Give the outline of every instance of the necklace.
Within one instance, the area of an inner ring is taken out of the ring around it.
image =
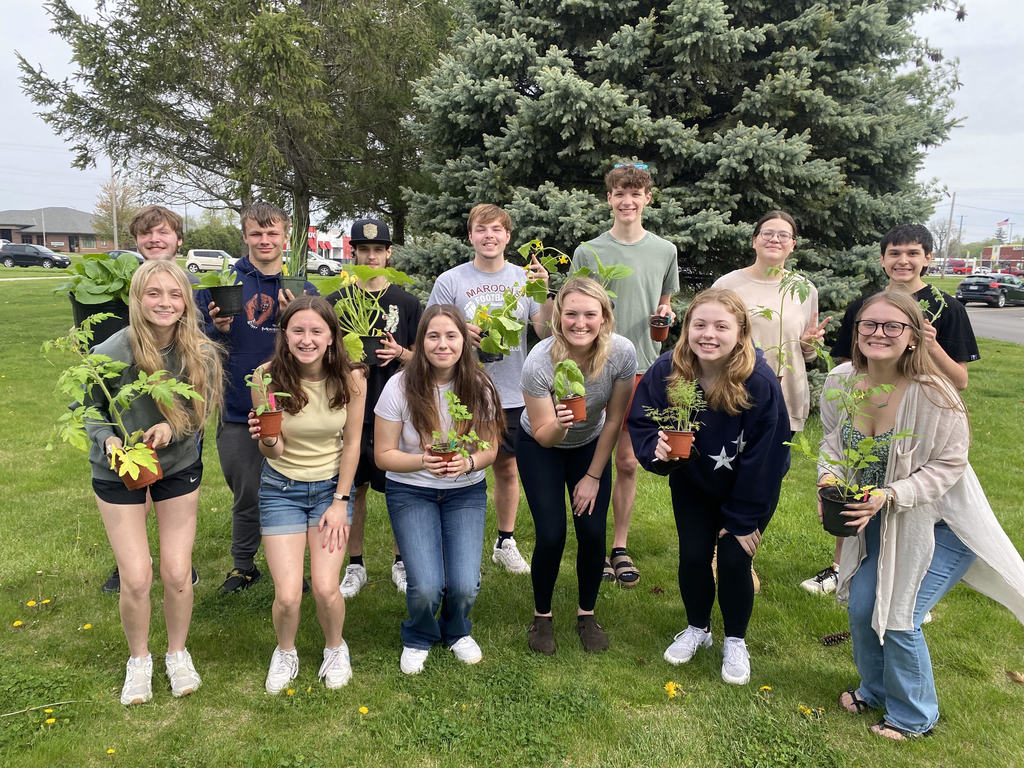
[[[879,409],[887,407],[892,398],[893,395],[897,389],[896,383],[888,386],[892,387],[888,390],[888,396],[885,402],[879,403],[874,402],[870,399],[867,399],[869,403]],[[865,380],[870,386],[871,389],[879,388],[884,385],[873,385],[869,378]]]

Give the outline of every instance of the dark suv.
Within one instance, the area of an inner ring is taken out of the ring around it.
[[[1024,282],[1019,278],[1011,275],[1001,274],[993,275],[971,275],[964,279],[957,287],[955,296],[961,303],[966,304],[973,301],[986,303],[993,307],[1002,307],[1008,304],[1024,304]]]
[[[70,260],[67,256],[53,251],[45,246],[9,243],[0,250],[0,262],[6,267],[20,266],[24,267],[33,266],[41,266],[45,268],[66,268],[70,266]]]

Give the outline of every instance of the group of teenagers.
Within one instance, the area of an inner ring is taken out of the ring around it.
[[[121,617],[130,650],[121,702],[131,705],[152,698],[152,661],[148,646],[152,568],[145,523],[151,502],[157,518],[168,643],[165,667],[173,696],[191,694],[202,682],[185,646],[193,602],[192,553],[202,472],[202,430],[210,413],[219,411],[216,439],[221,468],[232,494],[232,569],[221,589],[226,592],[248,588],[262,577],[254,561],[261,540],[274,584],[273,621],[277,637],[264,687],[275,695],[298,676],[296,641],[303,590],[311,590],[326,641],[318,676],[327,688],[342,688],[353,674],[344,632],[345,604],[368,581],[362,550],[368,488],[383,492],[394,538],[393,580],[405,594],[408,616],[401,624],[401,672],[422,673],[430,650],[438,643],[467,665],[483,660],[469,617],[480,587],[487,499],[485,469],[492,467],[498,533],[491,560],[511,571],[530,574],[534,606],[526,644],[536,654],[557,653],[552,599],[571,517],[577,542],[575,631],[585,652],[604,651],[610,642],[594,611],[602,578],[634,587],[641,574],[626,549],[638,467],[667,477],[679,542],[678,580],[687,622],[663,654],[668,663],[683,664],[712,644],[711,613],[717,595],[724,630],[721,675],[727,683],[746,684],[752,674],[745,639],[756,592],[752,562],[775,510],[790,461],[789,443],[808,418],[810,399],[806,368],[820,347],[829,319],[819,322],[814,286],[798,294],[784,287],[785,263],[796,243],[797,223],[783,210],[766,213],[752,231],[753,264],[723,276],[689,303],[676,345],[663,353],[647,332],[651,315],[674,317],[669,300],[679,287],[676,247],[641,226],[653,182],[644,165],[629,163],[611,169],[605,179],[613,227],[574,251],[573,268],[622,264],[633,273],[614,282],[615,304],[596,279],[572,275],[542,303],[522,295],[517,315],[541,340],[527,351],[525,327],[520,344],[498,361],[479,363],[481,328],[471,322],[479,306],[501,307],[505,290],[551,277],[535,258],[523,268],[504,259],[513,229],[507,212],[492,204],[476,205],[467,218],[473,259],[437,276],[426,307],[383,275],[340,290],[372,292],[383,309],[378,359],[356,362],[347,355],[334,305],[341,294],[321,298],[310,282],[300,297],[281,289],[282,251],[288,237],[289,217],[270,203],[255,203],[241,214],[248,254],[233,267],[243,286],[244,313],[224,318],[206,290],[192,298],[188,275],[172,261],[181,239],[181,218],[158,205],[142,210],[132,228],[145,260],[131,281],[129,325],[95,349],[127,364],[121,386],[141,371],[165,370],[192,385],[202,398],[167,407],[142,397],[125,418],[128,429],[143,429],[165,469],[163,478],[142,491],[127,491],[106,457],[122,438],[101,424],[90,425],[93,488],[118,566]],[[803,585],[847,603],[859,684],[840,694],[839,705],[850,712],[884,711],[873,731],[896,741],[929,733],[940,716],[922,623],[929,610],[961,579],[1002,603],[1024,622],[1024,564],[996,519],[967,460],[970,430],[960,391],[967,385],[966,363],[979,355],[963,306],[951,298],[927,320],[918,302],[942,303],[920,280],[931,258],[931,237],[923,226],[901,225],[882,238],[881,259],[890,287],[854,303],[844,315],[834,353],[845,361],[831,371],[825,389],[847,383],[873,392],[860,417],[845,424],[833,400],[822,397],[823,449],[837,457],[850,433],[880,439],[881,457],[861,478],[878,490],[846,508],[851,534],[832,563]],[[667,387],[678,380],[695,381],[706,402],[690,459],[671,459],[666,435],[649,413],[668,404]],[[391,256],[390,230],[379,220],[361,218],[351,228],[355,262],[383,268]],[[573,360],[585,376],[586,418],[580,422],[553,395],[555,365]],[[265,404],[244,379],[267,374],[284,414],[280,436],[263,436],[255,410]],[[534,523],[536,545],[528,566],[513,536],[521,482]],[[446,460],[430,452],[431,435],[451,429],[480,437],[473,449]],[[455,394],[471,416],[452,423],[448,394]],[[611,552],[605,550],[608,506],[615,518]],[[305,550],[309,551],[309,585],[304,580]]]

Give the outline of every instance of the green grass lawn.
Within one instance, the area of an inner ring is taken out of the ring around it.
[[[927,629],[943,715],[934,738],[899,746],[870,735],[867,728],[879,715],[845,715],[836,704],[837,693],[856,681],[849,643],[826,648],[819,638],[846,628],[845,612],[830,599],[805,594],[797,584],[829,562],[832,544],[816,523],[812,468],[798,461],[785,481],[780,506],[755,562],[763,583],[748,636],[754,676],[745,688],[720,681],[721,621],[714,615],[715,646],[678,669],[662,661],[662,651],[685,623],[676,578],[676,539],[666,479],[641,473],[630,545],[644,578],[632,592],[605,584],[596,610],[611,639],[611,651],[593,657],[583,653],[573,631],[575,588],[573,557],[566,556],[554,598],[557,656],[538,659],[525,647],[532,602],[529,578],[498,571],[486,555],[472,633],[485,652],[482,664],[466,668],[440,648],[432,651],[424,674],[409,679],[397,669],[404,602],[390,582],[390,535],[382,496],[372,494],[365,556],[372,583],[348,603],[345,636],[352,652],[354,679],[343,691],[327,692],[315,681],[323,641],[310,597],[306,599],[298,644],[301,662],[293,696],[267,697],[262,684],[275,642],[270,613],[273,591],[269,577],[245,593],[225,597],[215,591],[230,567],[230,496],[220,475],[213,439],[206,441],[206,466],[194,560],[200,574],[189,646],[205,684],[194,696],[172,700],[162,671],[165,642],[158,581],[153,592],[154,701],[128,710],[117,703],[127,654],[115,598],[99,592],[114,562],[90,490],[86,456],[60,444],[47,451],[51,425],[63,407],[52,395],[57,369],[39,355],[40,343],[65,331],[72,319],[68,300],[50,295],[50,281],[0,282],[0,388],[5,422],[0,435],[0,705],[0,725],[0,764],[7,766],[93,765],[170,766],[636,766],[1020,766],[1024,752],[1024,688],[1006,675],[1024,668],[1021,626],[1007,610],[960,585],[939,605]],[[972,463],[1015,545],[1024,547],[1019,434],[1023,413],[1024,346],[981,340],[982,360],[971,365]],[[516,535],[525,552],[532,552],[533,526],[524,500]],[[679,687],[674,699],[663,688],[671,680]],[[496,531],[490,514],[487,547]]]

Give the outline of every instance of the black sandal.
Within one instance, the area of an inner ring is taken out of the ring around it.
[[[852,686],[845,691],[839,694],[838,701],[842,709],[851,714],[861,714],[871,707],[868,702],[858,695]],[[844,694],[849,694],[851,698],[850,706],[854,708],[852,711],[844,702],[842,698]]]
[[[606,558],[603,569],[602,576],[602,580],[612,582],[616,580],[615,570],[612,566],[610,560]]]
[[[870,728],[871,732],[889,740],[894,741],[914,740],[932,735],[934,728],[922,733],[912,732],[887,722],[884,718]],[[898,735],[894,736],[889,736],[882,732],[886,729]]]

